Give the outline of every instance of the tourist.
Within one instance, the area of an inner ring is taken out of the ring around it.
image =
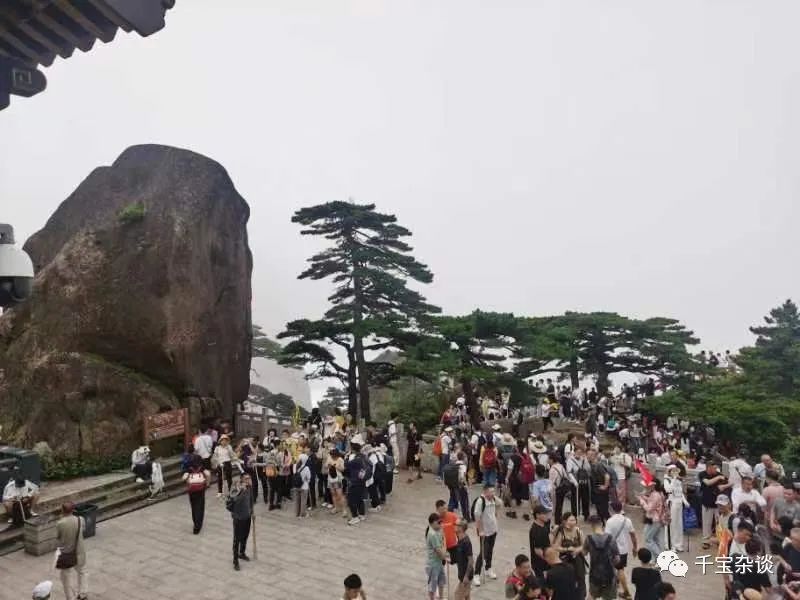
[[[518,554],[514,560],[515,567],[507,577],[505,583],[505,598],[511,599],[516,598],[523,588],[527,580],[533,573],[530,560],[525,554]]]
[[[361,451],[363,444],[363,437],[359,434],[355,434],[352,438],[350,444],[350,451],[345,462],[345,471],[348,483],[347,490],[347,501],[350,512],[351,518],[348,522],[349,525],[355,525],[366,519],[364,501],[368,471],[368,461],[362,456]]]
[[[629,518],[623,514],[623,505],[618,501],[610,503],[610,507],[612,515],[605,525],[605,532],[611,535],[617,546],[619,557],[618,561],[616,565],[618,582],[623,591],[623,598],[630,599],[630,592],[625,572],[628,561],[628,556],[637,554],[638,544],[633,524]]]
[[[254,502],[258,500],[258,471],[254,464],[256,461],[256,455],[258,451],[258,445],[257,438],[244,438],[238,443],[237,455],[242,462],[243,472],[249,474],[252,482],[251,489],[251,493],[253,494]]]
[[[787,483],[783,492],[783,498],[776,500],[773,504],[769,519],[770,529],[777,534],[781,532],[781,528],[779,523],[782,518],[787,519],[793,523],[800,523],[800,500],[798,500],[798,491],[793,487],[791,483]]]
[[[283,496],[283,489],[281,472],[283,465],[283,456],[277,446],[267,446],[267,450],[265,458],[264,474],[267,478],[268,488],[268,510],[270,511],[282,508],[281,507]]]
[[[753,566],[749,568],[734,567],[732,585],[733,589],[737,591],[741,590],[741,594],[745,599],[756,598],[767,598],[772,586],[769,573],[759,570],[756,566],[758,563],[759,557],[762,553],[762,546],[760,542],[752,538],[745,546],[746,554],[740,558],[734,557],[734,564],[748,564]]]
[[[749,475],[741,476],[740,484],[738,487],[734,486],[731,496],[734,513],[739,510],[740,505],[745,504],[749,506],[756,514],[766,508],[766,501],[758,490],[754,488],[754,482],[753,477]]]
[[[677,600],[677,594],[675,589],[673,585],[669,583],[663,582],[658,584],[656,588],[656,596],[657,600]],[[746,600],[754,600],[753,598],[745,599]]]
[[[541,464],[537,464],[535,468],[536,476],[536,480],[530,486],[531,490],[530,492],[532,507],[532,511],[537,506],[542,506],[550,512],[554,510],[554,496],[553,485],[548,477],[547,468]]]
[[[484,444],[480,454],[480,461],[483,483],[492,487],[497,486],[499,461],[498,458],[498,452],[494,440],[492,439]]]
[[[516,450],[509,458],[506,465],[506,484],[509,488],[512,500],[518,509],[524,501],[529,502],[530,498],[530,485],[535,481],[535,472],[533,463],[530,456],[527,452],[526,443],[524,440],[518,440]],[[516,511],[513,506],[506,514],[512,518],[517,518]],[[529,520],[529,516],[527,512],[523,513],[524,520]]]
[[[548,568],[544,580],[544,586],[550,593],[549,600],[585,600],[579,595],[580,591],[575,572],[573,567],[563,562],[558,551],[555,547],[549,547],[545,553],[545,559],[548,564]]]
[[[541,405],[541,412],[543,428],[543,433],[547,433],[548,428],[554,428],[554,424],[550,415],[551,411],[551,405],[548,400],[544,400]]]
[[[344,495],[343,487],[344,477],[344,461],[336,447],[329,450],[329,456],[326,458],[325,467],[327,474],[326,481],[331,498],[331,514],[341,513],[347,517],[347,504]]]
[[[737,529],[724,552],[721,556],[727,557],[731,558],[731,564],[740,559],[735,558],[736,555],[743,556],[747,556],[747,545],[753,538],[753,530],[749,524],[743,522]],[[730,597],[734,592],[733,579],[729,576],[733,573],[723,573],[723,581],[726,592]]]
[[[219,439],[219,443],[215,449],[212,458],[212,462],[217,472],[217,482],[218,490],[217,497],[223,497],[223,478],[227,484],[229,494],[233,484],[232,479],[233,472],[232,467],[232,462],[236,459],[236,455],[230,443],[230,439],[228,435],[222,435]]]
[[[344,580],[344,585],[345,591],[342,600],[367,600],[366,592],[363,590],[361,578],[356,574],[350,574]]]
[[[477,586],[482,585],[480,576],[485,562],[485,575],[492,579],[498,578],[491,568],[492,564],[493,554],[498,532],[497,513],[497,503],[494,493],[496,488],[484,482],[483,492],[473,501],[472,512],[480,542],[479,554],[476,563],[475,576],[473,583]]]
[[[426,549],[427,557],[425,570],[427,579],[427,590],[429,600],[437,598],[444,598],[447,583],[444,565],[448,562],[449,557],[444,546],[444,538],[441,529],[440,516],[436,513],[430,513],[428,520],[428,528],[426,536]]]
[[[292,483],[295,507],[295,514],[297,518],[304,518],[310,516],[310,508],[308,507],[309,493],[311,482],[311,469],[308,463],[309,459],[308,454],[302,453],[298,456],[298,461],[294,464]]]
[[[574,492],[574,487],[566,469],[560,462],[557,454],[554,452],[549,455],[549,472],[548,476],[555,495],[555,511],[554,516],[556,526],[561,523],[564,500],[569,496],[570,502],[573,514],[575,507]]]
[[[474,564],[473,551],[471,541],[467,533],[468,525],[467,520],[461,519],[456,526],[456,532],[458,540],[456,551],[457,583],[454,594],[455,600],[469,600],[471,595],[471,591],[474,569]]]
[[[264,504],[268,504],[270,491],[270,481],[266,471],[269,452],[262,442],[256,445],[256,452],[252,460],[251,465],[255,475],[258,479],[261,487]],[[257,501],[258,496],[256,493],[255,497]]]
[[[589,595],[596,600],[614,600],[617,595],[616,573],[619,554],[618,548],[612,536],[604,532],[602,518],[598,515],[591,515],[588,522],[593,532],[586,537],[584,544],[584,553],[589,556]]]
[[[398,439],[398,430],[396,421],[398,417],[398,415],[395,411],[390,414],[390,419],[387,424],[388,447],[395,462],[395,467],[393,470],[393,474],[398,474],[399,470],[398,468],[401,460]]]
[[[66,599],[86,600],[88,596],[88,577],[84,539],[86,524],[84,518],[74,515],[75,505],[70,502],[62,504],[62,516],[56,524],[57,542],[60,555],[56,562],[56,567],[60,572],[60,576]],[[73,581],[73,572],[77,573],[77,594]]]
[[[732,511],[730,499],[727,495],[721,494],[717,497],[716,504],[716,518],[715,535],[718,542],[718,555],[724,556],[727,551],[728,544],[733,536],[734,529],[732,525],[734,514]]]
[[[609,508],[611,481],[610,475],[605,466],[600,462],[597,450],[592,449],[587,451],[587,457],[591,466],[592,500],[598,514],[604,523],[610,517]]]
[[[644,521],[643,544],[656,556],[666,548],[663,542],[663,532],[665,524],[669,522],[669,514],[666,504],[666,500],[663,486],[658,479],[653,479],[645,485],[645,493],[639,497],[639,502],[644,512]]]
[[[784,498],[784,488],[780,481],[780,477],[777,471],[773,470],[768,470],[764,476],[764,486],[761,493],[766,503],[764,511],[765,519],[767,523],[772,513],[772,508],[776,500]]]
[[[416,471],[416,479],[422,479],[421,458],[421,436],[416,427],[415,423],[410,422],[408,432],[406,437],[407,441],[407,454],[406,463],[409,470],[408,484],[413,482],[413,471]]]
[[[182,479],[186,482],[193,523],[193,534],[198,534],[202,527],[204,519],[205,505],[205,497],[206,491],[211,481],[211,475],[209,471],[204,468],[202,458],[198,455],[194,455],[187,472],[183,474]]]
[[[291,492],[292,486],[291,484],[292,472],[295,462],[288,436],[288,431],[284,430],[284,434],[280,443],[278,456],[279,456],[281,463],[279,482],[282,500],[292,501]]]
[[[145,445],[137,448],[132,452],[131,459],[131,470],[136,476],[136,483],[142,483],[150,480],[152,475],[152,462],[149,447]]]
[[[677,465],[671,464],[666,467],[666,472],[663,485],[667,498],[667,503],[670,516],[669,523],[667,527],[667,548],[679,552],[683,551],[684,534],[683,523],[683,509],[690,506],[684,495],[683,483],[679,475],[679,470]]]
[[[444,467],[450,462],[450,455],[452,448],[453,441],[451,435],[454,430],[452,426],[447,426],[437,438],[438,444],[438,450],[436,446],[436,441],[434,444],[434,454],[438,451],[439,463],[437,473],[437,480],[442,481]]]
[[[623,452],[619,446],[615,446],[609,461],[617,477],[616,494],[616,498],[624,506],[627,502],[627,481],[630,475],[633,465],[633,461],[629,453]]]
[[[571,486],[570,494],[572,511],[577,517],[580,512],[586,522],[590,514],[591,498],[591,465],[586,457],[586,453],[584,447],[577,445],[574,453],[566,463],[566,468]]]
[[[545,560],[544,555],[545,550],[551,546],[550,535],[550,527],[549,523],[551,514],[547,509],[541,506],[537,506],[534,510],[533,517],[533,521],[529,533],[529,543],[533,569],[537,577],[542,577],[548,566]]]
[[[537,600],[545,598],[542,583],[535,577],[531,576],[526,581],[522,589],[516,597],[516,600]]]
[[[231,490],[226,506],[231,514],[233,526],[233,566],[236,571],[240,571],[240,560],[246,561],[250,560],[246,553],[246,546],[250,532],[253,513],[253,499],[250,489],[251,483],[249,475],[245,474],[240,477],[238,484]]]
[[[766,475],[768,471],[772,471],[776,472],[778,481],[782,480],[785,476],[785,472],[783,466],[772,459],[769,454],[762,455],[759,463],[754,466],[753,471],[753,476],[763,485],[766,479]]]
[[[204,470],[211,471],[211,458],[213,450],[214,442],[213,438],[210,433],[210,428],[207,428],[196,436],[193,442],[194,452],[199,455],[202,461],[202,466]]]
[[[709,461],[706,465],[705,470],[699,473],[698,478],[700,482],[700,486],[702,510],[701,519],[702,527],[703,549],[709,549],[711,537],[714,521],[716,517],[717,501],[717,497],[722,494],[731,487],[727,480],[722,474],[718,472],[718,466],[714,461]]]
[[[11,478],[6,485],[3,492],[3,504],[7,515],[10,515],[9,523],[16,527],[22,526],[31,516],[36,516],[34,509],[39,497],[39,487],[32,482],[26,479],[19,470],[15,470]]]
[[[653,556],[650,550],[646,548],[640,548],[636,554],[640,562],[640,566],[634,567],[632,571],[631,582],[636,588],[634,600],[658,600],[658,593],[659,585],[662,581],[661,574],[658,567],[653,564]]]
[[[577,517],[571,513],[567,512],[562,517],[562,522],[556,529],[552,536],[552,546],[558,550],[562,562],[572,566],[575,572],[580,598],[586,598],[586,564],[583,555],[583,537],[578,526]]]
[[[443,500],[437,500],[435,504],[435,512],[439,515],[441,528],[444,541],[444,545],[450,557],[450,563],[456,563],[456,552],[458,541],[456,530],[456,526],[460,519],[457,514],[448,509],[448,504]]]

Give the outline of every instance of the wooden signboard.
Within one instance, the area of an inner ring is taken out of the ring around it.
[[[183,408],[144,417],[144,443],[147,444],[167,438],[181,436],[183,437],[185,446],[188,446],[191,441],[188,414],[187,408]]]

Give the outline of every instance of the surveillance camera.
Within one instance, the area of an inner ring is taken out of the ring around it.
[[[32,292],[32,286],[34,275],[33,265],[31,259],[25,252],[14,245],[13,229],[10,225],[0,224],[0,307],[9,307],[19,303],[29,298]]]

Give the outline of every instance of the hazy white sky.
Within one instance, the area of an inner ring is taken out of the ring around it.
[[[289,220],[294,210],[305,205],[350,197],[393,213],[414,232],[416,255],[436,273],[426,295],[451,314],[479,308],[548,315],[569,310],[610,310],[641,317],[660,315],[680,318],[714,349],[734,348],[751,340],[746,328],[787,297],[799,298],[797,225],[800,184],[800,78],[800,4],[789,0],[596,1],[338,0],[179,0],[164,30],[146,39],[120,33],[116,41],[47,68],[48,90],[32,99],[15,98],[0,116],[0,219],[13,223],[21,240],[40,228],[54,209],[96,165],[109,164],[129,144],[156,142],[189,148],[221,161],[251,207],[250,242],[254,257],[254,320],[275,334],[289,318],[320,315],[326,306],[327,285],[295,280],[315,246]]]

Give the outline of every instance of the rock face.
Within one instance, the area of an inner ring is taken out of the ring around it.
[[[235,403],[246,400],[249,387],[251,323],[250,313],[252,260],[247,241],[248,206],[235,189],[224,168],[206,157],[184,150],[146,144],[129,148],[109,167],[96,168],[60,206],[42,229],[24,244],[37,270],[32,299],[0,317],[0,439],[28,446],[44,440],[59,454],[103,454],[127,451],[142,441],[142,417],[166,408],[189,406],[207,415],[232,416]]]

